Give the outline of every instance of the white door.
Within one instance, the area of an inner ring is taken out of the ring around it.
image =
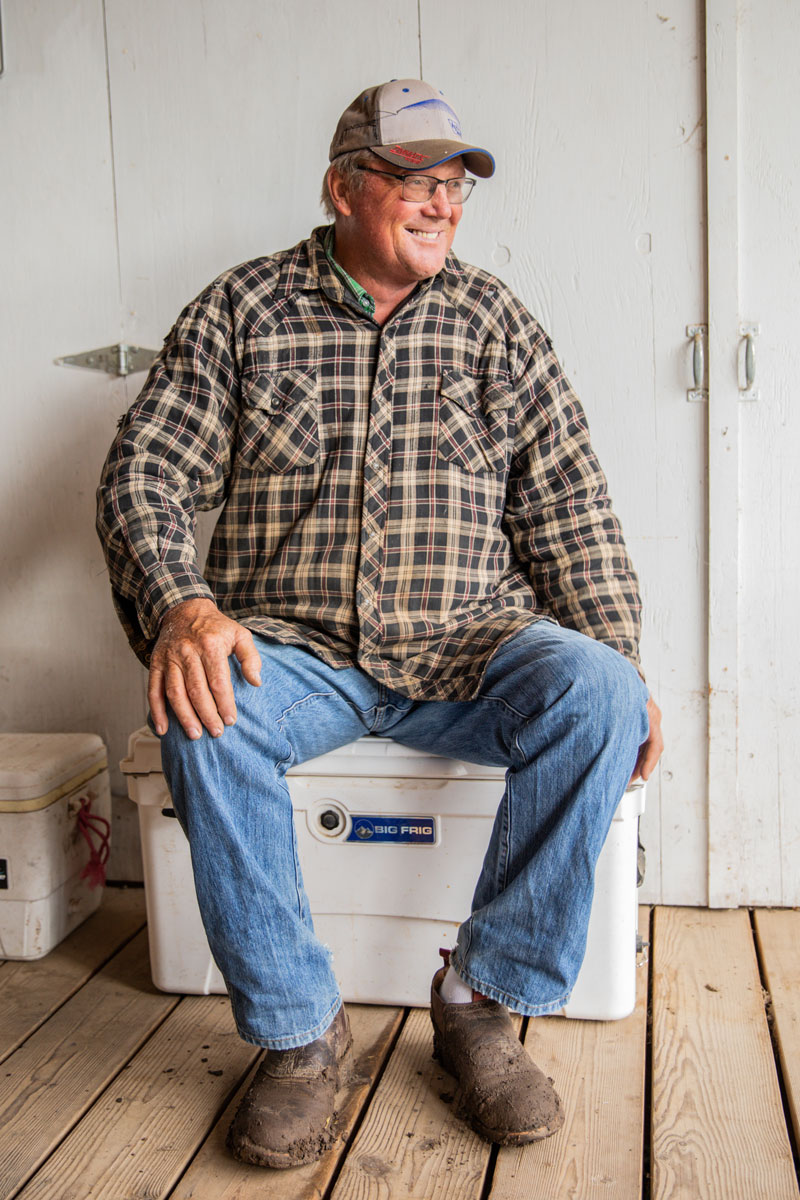
[[[719,701],[725,717],[712,724],[722,748],[712,743],[710,880],[712,904],[800,905],[800,783],[795,761],[800,713],[800,660],[795,616],[800,585],[800,342],[797,333],[800,295],[800,139],[796,134],[800,87],[796,60],[800,37],[800,8],[789,0],[765,0],[757,5],[738,0],[712,0],[709,39],[715,43],[722,97],[709,94],[710,119],[715,102],[729,107],[722,115],[727,128],[734,120],[734,138],[714,156],[709,143],[710,221],[714,221],[715,194],[720,194],[731,233],[717,254],[725,294],[711,288],[711,317],[720,312],[718,379],[722,394],[715,428],[714,371],[711,378],[712,424],[719,459],[727,455],[721,443],[733,436],[739,447],[733,470],[721,463],[719,474],[727,483],[727,553],[712,553],[712,604],[723,614],[730,647],[713,683],[733,675],[732,695]],[[754,382],[747,387],[746,330],[752,328]],[[718,758],[721,774],[735,786],[716,786],[713,769]],[[737,167],[731,178],[726,178],[731,161]]]

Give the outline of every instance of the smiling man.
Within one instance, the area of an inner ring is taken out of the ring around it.
[[[175,810],[190,840],[198,898],[212,951],[226,981],[239,1034],[267,1051],[229,1131],[229,1147],[242,1160],[273,1168],[300,1165],[323,1154],[335,1137],[334,1096],[348,1066],[350,1031],[328,952],[315,936],[296,852],[286,769],[373,732],[435,754],[507,767],[506,784],[474,897],[447,965],[433,977],[431,1003],[435,1053],[461,1084],[465,1114],[481,1136],[500,1144],[520,1144],[553,1134],[564,1121],[558,1094],[516,1039],[508,1010],[533,1016],[560,1010],[569,998],[585,949],[595,863],[629,778],[648,777],[661,752],[660,715],[638,672],[639,592],[580,407],[539,324],[500,280],[453,257],[452,240],[475,181],[495,172],[490,153],[463,140],[457,116],[440,92],[418,80],[398,80],[362,91],[338,121],[322,201],[333,222],[291,250],[243,264],[218,278],[182,312],[110,451],[99,490],[99,520],[117,609],[136,653],[150,667],[149,703]],[[205,571],[195,559],[194,513],[222,505]]]

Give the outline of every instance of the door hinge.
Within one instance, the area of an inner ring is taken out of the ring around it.
[[[100,370],[121,378],[135,372],[147,370],[159,352],[155,350],[121,343],[113,345],[82,353],[56,358],[54,362],[58,365],[75,366],[93,370]]]

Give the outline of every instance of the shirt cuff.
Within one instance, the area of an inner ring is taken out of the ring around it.
[[[180,570],[162,565],[149,572],[136,603],[137,616],[143,633],[150,642],[157,638],[161,621],[168,610],[187,600],[202,598],[216,603],[213,593],[200,573],[186,564],[180,564]]]

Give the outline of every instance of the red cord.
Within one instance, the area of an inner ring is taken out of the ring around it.
[[[110,852],[110,822],[91,811],[91,797],[81,797],[79,810],[76,816],[77,828],[89,846],[89,859],[79,877],[86,880],[90,889],[105,885],[106,879],[105,865],[108,860]],[[94,838],[98,839],[96,845]]]

